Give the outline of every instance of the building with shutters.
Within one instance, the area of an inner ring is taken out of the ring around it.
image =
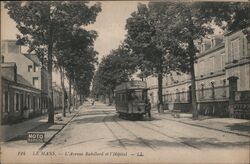
[[[22,118],[23,110],[27,108],[29,111],[31,117],[48,112],[47,111],[48,103],[48,93],[47,78],[48,74],[45,68],[41,66],[37,56],[34,54],[26,54],[22,53],[21,46],[17,45],[15,40],[2,40],[1,43],[1,55],[2,90],[2,119],[4,123],[12,122],[16,122]]]
[[[228,33],[223,36],[214,36],[210,39],[205,41],[201,45],[199,54],[197,54],[197,63],[195,64],[196,86],[196,95],[198,103],[198,109],[200,114],[222,117],[228,116],[240,118],[245,118],[250,116],[250,106],[249,102],[250,94],[250,56],[249,29],[245,29],[240,31]],[[191,84],[190,75],[181,73],[172,72],[163,79],[163,99],[165,105],[165,109],[174,109],[187,112],[191,110]],[[154,98],[153,102],[157,102],[157,90],[158,90],[156,77],[147,79],[148,87],[150,88],[149,92],[149,96]]]

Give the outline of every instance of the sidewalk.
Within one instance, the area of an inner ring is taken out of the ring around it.
[[[66,117],[62,117],[62,113],[56,114],[55,115],[55,119],[54,124],[47,123],[47,119],[48,115],[45,115],[16,124],[10,125],[1,125],[0,128],[1,133],[0,135],[0,139],[1,143],[6,142],[12,141],[23,140],[26,142],[27,134],[27,132],[44,132],[45,134],[45,143],[49,141],[59,132],[63,129],[63,127],[67,125],[72,118],[79,112],[77,111],[81,108],[80,106],[77,110],[73,111],[70,113],[66,113]],[[43,144],[45,144],[44,143],[40,143]]]
[[[218,118],[203,116],[199,116],[199,119],[197,120],[193,120],[192,118],[192,114],[186,113],[180,113],[179,118],[175,117],[168,111],[164,111],[164,113],[162,114],[157,114],[156,112],[158,111],[153,111],[156,113],[155,115],[159,116],[163,116],[163,118],[169,120],[179,122],[190,125],[215,130],[238,135],[250,137],[250,121],[245,119],[225,118]]]

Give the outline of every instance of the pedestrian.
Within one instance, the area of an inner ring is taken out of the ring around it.
[[[151,120],[151,106],[150,99],[147,99],[146,106],[146,111],[148,114],[148,116]]]
[[[92,107],[95,103],[95,99],[93,99],[92,102]]]

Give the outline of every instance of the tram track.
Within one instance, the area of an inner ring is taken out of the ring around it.
[[[191,144],[181,140],[175,137],[167,135],[166,133],[162,132],[151,127],[147,126],[143,124],[143,125],[137,122],[135,122],[136,124],[146,129],[148,129],[157,133],[165,137],[166,137],[170,138],[176,141],[181,144],[185,144],[184,145],[189,147],[193,149],[200,150],[202,150],[196,146],[195,146]],[[154,126],[156,126],[152,123],[149,123]],[[156,127],[158,127],[157,125]]]
[[[156,147],[155,147],[144,140],[143,138],[139,137],[129,129],[123,125],[121,124],[116,120],[115,119],[113,116],[113,121],[115,121],[119,126],[127,131],[131,134],[138,140],[143,144],[151,149],[155,151],[156,149]]]
[[[152,131],[155,133],[159,134],[165,137],[167,137],[174,140],[178,143],[186,146],[193,149],[197,150],[201,150],[200,148],[187,142],[172,136],[168,135],[165,133],[158,130],[152,127],[160,128],[160,126],[147,121],[147,123],[151,125],[151,127],[141,123],[134,121],[132,122],[134,123],[145,129]],[[150,144],[147,142],[142,138],[138,136],[128,128],[123,125],[120,123],[118,121],[116,117],[111,117],[112,121],[113,121],[122,128],[128,132],[133,136],[139,141],[146,146],[155,151],[158,148]],[[104,111],[102,112],[108,116],[105,117],[110,116],[110,114]],[[112,129],[109,127],[111,132],[114,133]],[[122,143],[122,141],[118,140]],[[123,145],[125,146],[124,143]],[[117,136],[116,138],[118,138]]]
[[[123,129],[128,132],[134,137],[141,143],[145,145],[145,146],[150,148],[150,149],[155,151],[156,149],[154,146],[148,143],[142,138],[138,136],[126,127],[118,122],[115,118],[117,117],[111,117],[112,121],[113,121],[119,126]],[[110,114],[104,111],[102,112],[105,113],[105,114],[110,116]]]
[[[104,112],[103,113],[107,115],[105,117],[104,115],[103,122],[105,126],[110,132],[114,138],[118,141],[122,148],[124,148],[126,150],[127,149],[125,145],[121,140],[114,132],[107,123],[106,120],[108,117],[107,118],[108,115]]]

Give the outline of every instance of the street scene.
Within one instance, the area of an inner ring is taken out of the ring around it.
[[[141,163],[230,163],[234,164],[249,163],[250,131],[250,20],[249,14],[250,2],[210,2],[196,1],[190,2],[168,1],[59,1],[3,1],[1,5],[1,34],[0,105],[1,109],[0,144],[0,163]]]
[[[114,106],[109,106],[103,103],[97,102],[92,106],[91,102],[86,102],[85,105],[81,106],[77,112],[61,131],[58,127],[65,121],[60,121],[54,126],[45,126],[44,123],[30,131],[44,131],[52,133],[60,132],[50,140],[53,135],[46,133],[46,144],[36,143],[27,144],[26,138],[22,136],[26,134],[24,133],[11,140],[6,142],[3,146],[3,150],[7,151],[14,151],[16,146],[19,150],[25,150],[26,155],[20,155],[18,159],[23,161],[33,155],[33,158],[39,160],[54,162],[58,161],[68,163],[80,161],[98,162],[101,160],[127,162],[132,159],[137,159],[138,163],[151,162],[166,162],[182,163],[184,158],[187,162],[191,160],[198,163],[206,161],[214,162],[219,161],[223,163],[231,162],[235,160],[241,163],[247,162],[244,160],[249,158],[245,152],[249,149],[249,125],[247,120],[231,119],[220,119],[212,118],[208,119],[204,118],[198,121],[192,121],[190,114],[181,114],[180,118],[174,118],[170,113],[166,113],[159,115],[156,110],[152,110],[152,119],[145,118],[135,121],[126,120],[119,118],[115,110]],[[41,156],[32,154],[36,153],[40,154],[45,152],[48,153],[54,152],[56,154],[49,154]],[[153,161],[151,156],[156,156]],[[228,158],[220,158],[225,155]],[[48,160],[47,157],[54,157]],[[109,156],[104,154],[109,152]],[[229,155],[234,152],[234,156]],[[178,158],[181,154],[183,158]]]

